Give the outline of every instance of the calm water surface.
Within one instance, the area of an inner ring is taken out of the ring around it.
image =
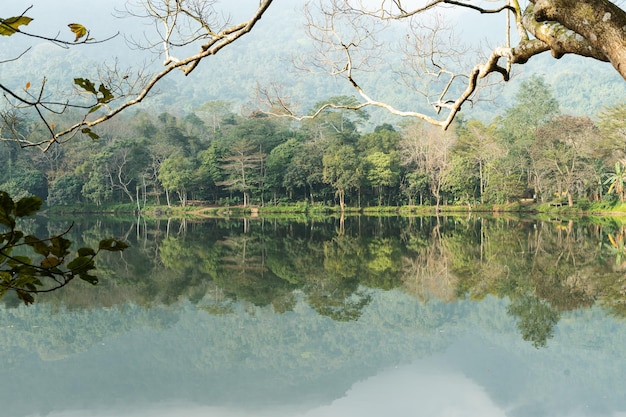
[[[263,219],[150,222],[77,219],[71,237],[77,246],[108,236],[125,237],[133,246],[122,254],[106,254],[99,259],[99,286],[76,283],[25,308],[9,296],[0,303],[0,416],[148,416],[293,417],[362,416],[626,416],[626,258],[623,227],[609,222],[464,218],[381,218],[349,217],[345,219],[285,221]],[[26,225],[41,234],[61,230],[68,222],[44,220]]]

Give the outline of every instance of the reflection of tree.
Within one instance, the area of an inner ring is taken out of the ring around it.
[[[207,267],[213,264],[219,254],[219,248],[196,239],[192,236],[166,237],[159,246],[159,255],[165,269],[158,269],[154,277],[155,285],[151,286],[158,293],[158,299],[167,304],[177,301],[183,297],[188,298],[195,302],[203,298],[212,281],[212,276],[207,273]]]
[[[441,236],[439,227],[435,225],[426,241],[414,248],[415,252],[403,259],[404,273],[402,278],[404,286],[407,292],[416,296],[421,300],[438,299],[448,302],[454,301],[456,297],[455,289],[458,279],[452,272],[451,267],[455,254],[449,250],[445,242],[446,238]]]
[[[279,239],[268,239],[268,256],[267,265],[276,275],[293,284],[303,293],[308,303],[321,314],[326,315],[338,320],[354,320],[359,318],[362,310],[370,301],[370,297],[362,287],[389,289],[399,286],[401,250],[398,238],[384,237],[365,238],[361,236],[350,236],[344,233],[329,239],[322,236],[314,239],[304,239],[298,236],[289,236]]]
[[[357,238],[343,235],[323,243],[323,274],[311,278],[306,287],[307,301],[319,313],[341,321],[355,320],[359,318],[363,309],[372,299],[358,288],[360,284],[359,277],[364,263],[360,257],[361,249],[361,244]]]
[[[398,287],[401,283],[400,276],[402,253],[400,242],[396,239],[389,237],[381,238],[375,237],[366,243],[366,254],[367,258],[365,266],[367,270],[362,275],[360,280],[361,284],[371,288],[379,288],[389,290]]]
[[[524,338],[537,346],[543,346],[551,336],[562,312],[591,307],[597,301],[616,312],[626,310],[623,306],[626,294],[624,279],[617,271],[612,271],[609,263],[603,262],[603,246],[597,243],[602,234],[595,225],[542,221],[514,221],[503,219],[470,219],[466,221],[441,218],[439,222],[421,221],[412,225],[407,238],[409,251],[405,258],[403,279],[405,290],[423,299],[435,298],[450,301],[467,297],[478,301],[489,295],[512,300],[508,312],[518,320],[518,326]]]
[[[245,231],[240,220],[224,221],[187,222],[187,228],[178,228],[173,220],[168,236],[165,222],[134,222],[111,223],[103,221],[92,227],[79,220],[68,237],[80,245],[84,242],[89,245],[100,235],[124,236],[132,246],[122,253],[104,254],[98,266],[102,284],[92,289],[75,284],[62,293],[51,295],[47,300],[63,299],[63,304],[76,307],[133,303],[137,305],[171,304],[188,299],[210,314],[229,314],[241,306],[254,310],[259,306],[269,306],[277,313],[292,311],[301,300],[320,314],[341,321],[360,319],[378,289],[388,290],[399,287],[423,301],[437,299],[450,303],[465,298],[480,300],[490,295],[511,301],[508,313],[516,319],[522,336],[537,346],[543,346],[552,335],[554,326],[565,312],[600,304],[617,317],[626,317],[626,280],[622,263],[615,261],[617,255],[609,237],[615,241],[626,232],[616,224],[600,225],[572,222],[483,218],[432,218],[394,219],[345,216],[343,234],[337,231],[338,220],[296,222],[249,219]],[[54,222],[46,229],[54,232]]]
[[[358,290],[352,291],[351,289],[338,287],[330,289],[322,289],[318,287],[308,295],[307,302],[320,314],[331,318],[337,321],[353,321],[360,318],[364,308],[371,302],[372,298],[365,290]]]
[[[264,244],[259,237],[244,235],[232,236],[220,241],[220,245],[224,248],[224,253],[220,260],[220,266],[214,282],[224,291],[227,296],[246,301],[258,306],[274,304],[278,311],[290,311],[295,304],[295,300],[291,295],[294,285],[280,278],[268,269]]]
[[[559,311],[549,303],[531,295],[523,295],[512,300],[507,312],[519,318],[517,325],[521,333],[524,340],[529,341],[536,347],[543,347],[547,345],[547,340],[553,336],[554,332],[554,326],[558,323],[560,316]]]

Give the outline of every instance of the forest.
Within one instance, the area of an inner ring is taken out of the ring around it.
[[[367,111],[330,110],[315,118],[297,123],[255,112],[246,117],[236,113],[228,101],[210,101],[186,113],[140,111],[115,119],[84,136],[43,153],[34,149],[22,149],[15,143],[4,141],[0,147],[0,187],[16,200],[27,195],[40,196],[49,207],[62,205],[103,207],[122,204],[139,211],[156,205],[251,206],[279,206],[287,204],[347,208],[417,205],[452,205],[473,206],[525,201],[584,207],[589,204],[609,205],[623,201],[625,196],[626,103],[606,107],[594,117],[563,115],[550,87],[543,77],[535,75],[522,83],[511,105],[489,123],[460,116],[447,132],[417,121],[404,121],[396,125],[384,123],[364,132],[369,116]],[[46,134],[34,121],[16,118],[12,127],[33,141]],[[348,96],[330,97],[327,102],[349,104],[356,99]]]

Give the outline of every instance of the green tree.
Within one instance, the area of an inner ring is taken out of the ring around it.
[[[284,179],[286,188],[300,188],[304,189],[305,197],[306,201],[307,195],[311,204],[315,203],[316,194],[323,194],[322,189],[324,185],[323,174],[324,170],[323,161],[325,150],[322,145],[314,141],[301,142],[295,150],[291,164],[286,167]]]
[[[16,163],[12,164],[9,174],[5,176],[5,182],[0,184],[0,189],[8,192],[17,199],[24,197],[35,195],[43,199],[47,198],[48,191],[47,182],[44,173],[36,169],[32,166],[32,162],[29,163],[28,160],[22,158]]]
[[[619,196],[620,201],[624,202],[625,198],[626,188],[626,169],[624,169],[624,165],[621,161],[617,161],[615,165],[614,171],[608,174],[604,184],[609,186],[607,193],[609,194],[614,193]]]
[[[385,189],[396,186],[399,178],[399,158],[397,152],[387,153],[376,151],[369,154],[365,157],[365,177],[370,184],[376,189],[378,197],[378,206],[382,205],[382,201]]]
[[[354,106],[358,103],[356,98],[348,96],[334,96],[325,101],[317,103],[313,106],[313,109],[325,108],[325,110],[316,114],[315,118],[304,121],[303,127],[306,136],[315,141],[320,140],[327,146],[332,144],[339,145],[350,145],[356,143],[359,137],[358,128],[362,123],[369,119],[368,113],[363,110],[348,111],[343,107],[350,107]],[[314,114],[316,110],[312,110],[310,114]]]
[[[378,205],[381,205],[384,197],[385,191],[397,187],[400,176],[400,163],[398,151],[398,145],[401,139],[401,135],[389,124],[383,124],[376,127],[373,132],[362,135],[358,141],[358,147],[360,154],[364,156],[364,160],[365,178],[374,189],[378,197]]]
[[[296,150],[300,146],[298,142],[294,137],[275,147],[269,154],[267,158],[266,169],[266,183],[269,189],[273,190],[274,200],[276,200],[278,193],[281,189],[285,189],[289,193],[289,197],[293,199],[293,191],[299,186],[286,175],[290,170]]]
[[[454,200],[469,205],[476,202],[480,195],[480,178],[476,175],[476,167],[471,159],[457,154],[453,154],[450,165],[450,169],[443,185],[442,189],[454,197]]]
[[[410,171],[405,174],[402,180],[400,188],[407,198],[409,205],[415,204],[416,197],[418,197],[418,201],[420,205],[423,204],[425,197],[428,196],[429,182],[429,178],[425,173],[416,171]]]
[[[485,191],[490,181],[491,175],[494,171],[496,164],[506,152],[505,147],[498,143],[496,128],[495,124],[486,126],[481,122],[477,120],[470,120],[465,123],[459,123],[457,140],[453,149],[455,156],[453,163],[455,173],[455,177],[462,181],[465,176],[465,184],[473,188],[476,181],[478,182],[478,190],[481,204],[485,201]],[[465,187],[461,186],[467,196],[471,195],[473,191]],[[462,166],[457,166],[458,161]]]
[[[182,207],[186,206],[188,197],[188,188],[192,183],[196,166],[195,162],[192,158],[188,158],[181,155],[175,155],[164,160],[160,166],[159,173],[159,179],[166,191],[167,201],[169,207],[171,204],[169,193],[173,191],[177,194]]]
[[[198,167],[194,175],[194,181],[197,185],[199,194],[203,199],[208,199],[217,202],[218,188],[217,184],[224,179],[223,178],[220,168],[220,157],[219,152],[216,146],[212,145],[198,154]]]
[[[560,318],[560,313],[548,303],[544,302],[533,296],[527,295],[514,299],[508,309],[508,313],[518,318],[517,325],[521,333],[524,340],[529,341],[537,348],[547,346],[547,340],[553,337],[554,333],[554,327],[558,322]]]
[[[359,187],[362,179],[362,171],[358,164],[357,156],[354,147],[347,145],[330,147],[324,154],[323,161],[324,170],[323,173],[324,182],[330,184],[335,190],[336,195],[339,199],[340,208],[342,212],[345,210],[345,198],[346,192]]]
[[[109,179],[106,175],[103,168],[107,153],[99,152],[90,156],[88,160],[78,167],[76,170],[77,175],[81,176],[83,184],[81,192],[84,197],[99,206],[112,197],[113,193],[111,188]]]
[[[535,75],[528,80],[522,83],[518,92],[515,97],[515,105],[506,109],[504,115],[496,122],[498,126],[498,134],[503,144],[509,151],[500,163],[501,169],[499,175],[503,177],[502,183],[513,183],[519,180],[519,186],[506,188],[513,189],[521,189],[525,188],[533,190],[533,195],[537,195],[540,187],[537,183],[538,178],[535,171],[535,166],[529,152],[532,145],[536,139],[536,130],[547,123],[559,114],[559,104],[554,98],[549,87],[543,78]],[[514,195],[509,197],[519,197],[523,195]]]
[[[615,161],[626,158],[626,103],[621,103],[606,108],[598,114],[599,117],[598,126],[600,130],[601,138],[598,144],[598,148],[602,153],[602,158],[607,160],[611,166]]]
[[[78,175],[70,173],[59,178],[51,185],[47,200],[47,204],[52,206],[57,205],[66,205],[75,204],[81,201],[81,193],[83,185],[84,185],[81,179]]]

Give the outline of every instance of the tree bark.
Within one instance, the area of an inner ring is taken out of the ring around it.
[[[626,12],[608,0],[531,0],[534,5],[534,11],[535,19],[539,22],[550,21],[557,22],[573,33],[563,32],[565,36],[573,42],[583,37],[595,50],[600,52],[612,64],[622,77],[626,80]],[[557,57],[565,53],[578,53],[571,50],[571,46],[565,40],[552,43],[547,42]]]

